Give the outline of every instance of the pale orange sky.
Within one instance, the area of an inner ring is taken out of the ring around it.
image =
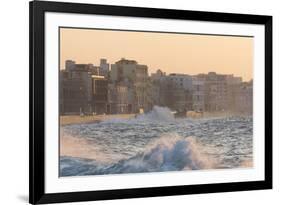
[[[241,37],[221,36],[205,35],[183,34],[160,33],[121,31],[100,30],[90,29],[81,29],[61,28],[60,33],[60,68],[65,69],[65,60],[73,60],[77,63],[92,63],[98,66],[100,58],[106,58],[111,65],[120,59],[124,58],[137,61],[138,63],[147,65],[149,69],[149,73],[154,73],[158,68],[167,73],[182,73],[194,75],[200,73],[206,73],[213,71],[222,74],[232,74],[243,77],[245,81],[252,79],[253,69],[253,37]]]

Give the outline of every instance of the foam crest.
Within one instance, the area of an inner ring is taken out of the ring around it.
[[[139,115],[135,118],[138,120],[142,120],[159,121],[173,121],[175,119],[174,116],[169,108],[165,107],[154,106],[152,110],[150,112]]]
[[[163,171],[191,170],[203,169],[210,168],[212,165],[211,161],[205,156],[198,151],[200,146],[198,142],[193,137],[183,138],[176,134],[168,134],[158,139],[148,146],[145,152],[139,154],[127,160],[120,161],[115,167],[121,169],[118,171],[125,172],[137,172],[142,171],[146,172]]]
[[[215,165],[210,159],[199,152],[198,150],[200,150],[199,146],[202,146],[192,137],[184,138],[176,134],[168,134],[156,140],[146,147],[145,151],[134,156],[128,159],[121,160],[114,164],[108,165],[104,165],[96,163],[96,162],[90,166],[88,160],[86,163],[82,160],[79,162],[81,163],[80,167],[88,167],[88,169],[81,172],[72,173],[72,175],[89,175],[112,174],[129,173],[152,172],[173,171],[206,169],[210,168]],[[77,159],[75,163],[77,167]],[[62,168],[62,174],[64,171]],[[68,173],[67,170],[64,172]]]
[[[175,120],[174,116],[169,108],[166,107],[154,106],[152,110],[147,113],[140,114],[135,117],[136,118],[128,119],[120,119],[116,118],[108,120],[106,120],[102,122],[100,122],[105,124],[112,123],[137,123],[156,122],[172,122]]]

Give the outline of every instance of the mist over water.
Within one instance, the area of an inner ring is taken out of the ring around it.
[[[131,119],[116,119],[104,121],[99,123],[70,125],[62,126],[60,136],[61,143],[60,170],[60,176],[66,176],[111,174],[130,173],[153,172],[227,168],[251,167],[252,157],[252,117],[231,117],[192,119],[185,118],[175,119],[168,108],[155,107],[152,111],[148,113],[139,115],[135,118]]]

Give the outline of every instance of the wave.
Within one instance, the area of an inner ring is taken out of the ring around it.
[[[165,107],[154,106],[152,110],[150,112],[138,115],[136,118],[136,120],[144,120],[161,121],[173,121],[175,120],[174,116],[169,108]]]
[[[106,174],[137,173],[148,172],[176,171],[185,170],[194,170],[211,168],[216,164],[206,156],[199,152],[201,144],[193,137],[184,138],[176,134],[168,134],[156,140],[146,147],[145,151],[130,158],[121,160],[116,163],[106,164],[94,160],[70,157],[61,157],[60,172],[61,177],[62,176],[101,175]]]
[[[146,113],[140,114],[135,117],[136,118],[126,119],[120,119],[116,118],[102,121],[101,123],[124,123],[138,123],[157,122],[172,122],[175,120],[174,116],[169,108],[166,107],[154,106],[152,110]]]

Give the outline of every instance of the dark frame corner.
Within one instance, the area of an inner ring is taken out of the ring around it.
[[[82,201],[144,197],[207,193],[238,191],[268,189],[272,189],[272,16],[207,12],[146,8],[84,4],[55,2],[37,1],[32,1],[29,5],[29,50],[30,69],[29,73],[30,81],[29,90],[30,94],[29,121],[30,125],[29,130],[30,135],[29,150],[30,155],[29,160],[29,203],[34,204]],[[44,16],[45,12],[56,12],[73,13],[96,14],[143,17],[171,19],[229,22],[236,23],[260,24],[265,26],[265,80],[266,84],[265,89],[265,137],[265,181],[257,181],[230,183],[175,186],[165,187],[143,188],[115,190],[101,191],[92,191],[82,192],[46,194],[44,176],[45,176],[44,153],[44,111],[45,104],[44,91],[44,66],[45,62],[44,55]]]

